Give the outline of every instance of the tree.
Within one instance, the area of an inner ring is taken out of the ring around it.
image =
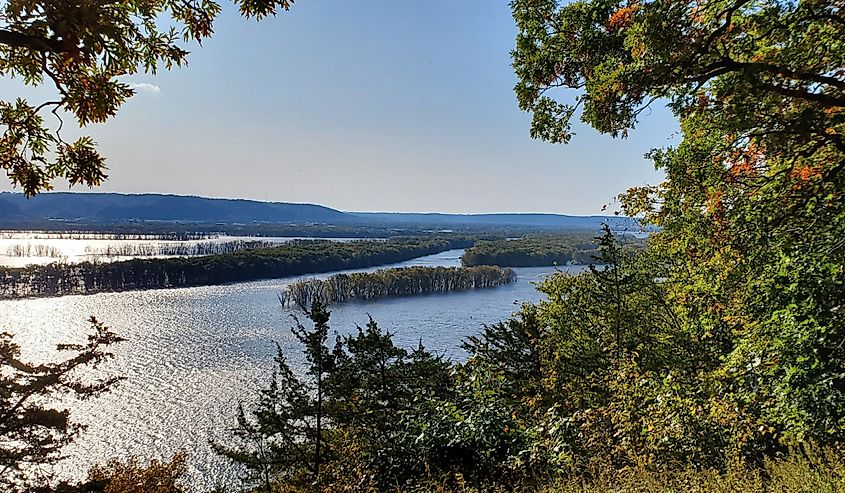
[[[421,459],[404,423],[417,412],[419,403],[431,399],[446,399],[452,395],[451,364],[425,350],[421,344],[411,352],[395,346],[390,333],[382,331],[372,319],[355,333],[338,337],[331,351],[327,345],[329,312],[317,300],[306,313],[315,326],[308,330],[298,322],[292,330],[302,347],[307,365],[299,371],[294,371],[279,346],[276,367],[269,387],[259,391],[258,401],[249,406],[238,405],[238,424],[231,439],[212,443],[215,450],[254,473],[251,478],[269,493],[277,483],[297,487],[325,486],[358,490],[366,486],[392,488],[401,483],[410,473],[420,473]]]
[[[638,1],[584,0],[561,6],[557,0],[516,0],[511,4],[519,32],[512,60],[519,80],[516,91],[521,109],[535,113],[531,135],[555,142],[567,142],[571,136],[570,121],[579,106],[583,106],[582,120],[603,132],[621,136],[634,127],[643,109],[659,98],[667,99],[680,118],[700,111],[715,115],[735,129],[735,145],[760,137],[801,139],[808,143],[845,150],[841,129],[845,116],[837,109],[845,106],[845,48],[838,42],[845,34],[845,19],[841,2],[820,0],[788,2],[769,0]],[[561,103],[549,95],[554,88],[575,89],[580,93],[574,103]]]
[[[452,365],[441,357],[432,354],[420,343],[412,352],[396,346],[393,341],[393,334],[382,330],[371,317],[365,328],[358,327],[356,332],[339,338],[334,350],[336,366],[327,382],[328,403],[336,446],[354,450],[359,458],[356,462],[358,471],[349,474],[351,467],[335,466],[337,476],[364,475],[367,483],[381,489],[395,489],[420,463],[420,455],[401,446],[401,437],[405,437],[407,418],[416,414],[419,402],[429,399],[444,399],[453,396],[451,372]]]
[[[13,185],[20,186],[27,197],[52,188],[53,180],[61,177],[71,184],[98,185],[106,178],[105,160],[90,137],[83,137],[73,142],[66,142],[61,135],[63,110],[71,113],[79,126],[108,121],[135,91],[119,78],[142,71],[154,74],[159,67],[169,69],[187,64],[188,52],[183,45],[191,41],[199,43],[213,34],[215,17],[221,12],[221,6],[213,0],[18,0],[3,2],[0,12],[0,76],[20,77],[26,84],[36,86],[48,83],[56,88],[57,98],[34,105],[23,99],[0,102],[0,123],[5,129],[0,142],[0,168],[6,171]],[[245,17],[260,19],[290,8],[293,0],[233,0]],[[49,112],[59,120],[51,130],[44,119]]]
[[[33,364],[20,360],[20,348],[8,333],[0,333],[0,486],[12,491],[23,491],[32,486],[32,469],[38,466],[52,464],[61,459],[61,449],[73,440],[85,426],[70,419],[69,410],[54,408],[55,400],[62,396],[73,396],[80,399],[86,399],[102,394],[120,379],[112,377],[89,379],[79,376],[79,371],[85,368],[95,368],[113,355],[106,351],[110,345],[123,341],[93,317],[90,321],[93,331],[86,344],[63,344],[58,346],[59,351],[71,353],[70,357],[54,363]]]
[[[490,367],[497,373],[502,375],[501,385],[515,413],[521,407],[537,408],[541,406],[537,402],[544,393],[543,385],[544,381],[544,365],[549,358],[544,355],[547,325],[538,320],[537,305],[524,304],[516,314],[505,321],[485,327],[479,335],[468,336],[462,346],[469,356],[469,361],[466,366],[482,365]]]
[[[845,16],[842,2],[819,0],[779,1],[775,0],[629,1],[584,0],[561,6],[556,0],[515,0],[512,5],[519,32],[512,60],[519,79],[516,89],[521,108],[534,113],[531,135],[555,142],[567,142],[571,136],[570,122],[580,108],[582,120],[600,131],[624,137],[653,102],[666,100],[680,123],[683,139],[679,145],[648,154],[667,177],[659,186],[630,189],[623,197],[624,211],[660,228],[648,240],[665,295],[683,339],[695,345],[688,365],[697,382],[684,387],[698,401],[697,416],[706,413],[728,430],[720,447],[728,461],[754,460],[805,440],[836,441],[845,439],[845,353],[840,342],[845,335],[845,316],[840,305],[845,286],[845,255],[840,234],[845,226],[845,50]],[[552,97],[556,88],[576,90],[575,102],[563,102]]]
[[[187,470],[187,455],[183,450],[173,455],[170,460],[162,460],[154,459],[145,464],[134,458],[126,460],[110,459],[107,463],[96,465],[88,471],[87,479],[78,484],[64,482],[57,485],[33,490],[29,493],[187,493],[188,489],[185,485],[185,477]]]
[[[282,477],[293,483],[318,483],[321,479],[322,466],[328,454],[325,442],[326,412],[324,404],[326,375],[334,369],[334,358],[327,346],[329,312],[316,300],[306,313],[315,326],[309,331],[297,320],[292,332],[302,345],[308,365],[305,372],[310,378],[306,380],[296,374],[289,365],[281,347],[277,345],[276,369],[268,387],[260,390],[258,402],[248,412],[242,403],[238,406],[237,427],[233,429],[234,443],[211,442],[216,452],[245,467],[253,474],[251,479],[260,483],[266,492],[271,492],[275,481]]]

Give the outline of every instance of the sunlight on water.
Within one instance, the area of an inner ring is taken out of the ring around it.
[[[128,341],[115,348],[116,357],[97,371],[125,377],[110,393],[89,402],[72,402],[74,417],[89,426],[85,433],[66,450],[68,458],[60,464],[60,474],[69,477],[83,476],[90,466],[113,457],[162,458],[184,448],[190,455],[190,481],[199,490],[215,485],[203,482],[212,477],[233,477],[235,471],[211,451],[208,441],[232,426],[237,401],[251,399],[257,386],[265,383],[273,364],[275,341],[288,351],[294,366],[302,362],[289,329],[294,311],[282,309],[276,296],[292,278],[227,285],[24,300],[0,301],[0,330],[14,333],[27,359],[40,361],[56,357],[55,345],[60,342],[82,342],[89,326],[85,321],[93,314]],[[518,307],[514,303],[540,299],[532,284],[552,272],[552,268],[518,269],[519,282],[493,289],[346,303],[332,307],[332,328],[343,333],[366,323],[368,314],[394,334],[397,344],[411,348],[421,340],[429,349],[458,360],[463,357],[458,345],[466,336],[477,333],[483,325],[501,321]],[[397,265],[458,266],[461,250],[455,250],[406,262]]]
[[[0,266],[17,268],[32,265],[44,265],[56,262],[67,263],[78,263],[86,261],[110,262],[140,258],[164,258],[178,256],[155,253],[160,250],[175,247],[189,248],[193,246],[212,245],[222,245],[235,242],[258,242],[276,245],[298,240],[324,240],[342,242],[361,240],[356,238],[259,237],[218,235],[188,240],[176,240],[156,239],[154,234],[151,238],[139,239],[117,239],[108,234],[86,234],[0,231]]]

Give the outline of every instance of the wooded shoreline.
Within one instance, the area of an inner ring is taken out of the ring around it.
[[[316,301],[324,305],[356,299],[363,300],[394,296],[402,296],[490,288],[516,282],[517,277],[513,269],[494,266],[482,266],[466,268],[450,267],[426,267],[417,266],[376,270],[372,272],[341,273],[325,279],[310,279],[297,281],[288,285],[280,296],[284,306],[298,306],[306,308]]]
[[[401,262],[454,249],[465,248],[472,245],[471,240],[442,238],[429,239],[415,238],[399,238],[386,241],[333,242],[324,240],[298,240],[275,247],[254,249],[209,256],[144,259],[107,263],[85,262],[71,265],[58,263],[20,268],[0,268],[0,299],[12,299],[153,289],[205,286],[321,273],[350,269],[366,268]]]

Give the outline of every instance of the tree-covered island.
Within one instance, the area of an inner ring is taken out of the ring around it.
[[[516,282],[517,277],[513,269],[495,266],[457,267],[415,267],[380,269],[374,272],[360,272],[336,274],[325,279],[309,279],[293,282],[286,286],[281,296],[282,305],[288,306],[310,307],[315,300],[325,306],[331,303],[353,300],[368,300],[384,297],[446,292],[488,288]]]
[[[54,264],[21,268],[0,268],[0,298],[16,298],[42,296],[53,296],[146,289],[190,287],[275,278],[385,265],[471,245],[471,241],[458,239],[418,238],[397,238],[385,241],[365,241],[335,242],[324,240],[299,240],[272,247],[241,250],[231,253],[192,257],[156,258],[144,258],[106,263]]]
[[[477,241],[465,251],[461,258],[462,265],[467,266],[494,265],[512,267],[537,267],[559,265],[589,265],[597,262],[598,248],[596,233],[572,233],[568,234],[540,234],[528,235],[518,238],[509,238]],[[617,240],[629,250],[645,247],[645,238],[623,234]]]

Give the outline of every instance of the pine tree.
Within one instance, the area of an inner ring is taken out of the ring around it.
[[[324,437],[327,423],[324,403],[326,375],[334,368],[334,356],[327,347],[329,312],[316,300],[306,314],[313,323],[313,329],[306,328],[297,318],[292,332],[302,345],[308,365],[302,377],[292,370],[282,348],[277,344],[276,368],[268,387],[260,390],[258,401],[248,410],[241,402],[238,406],[237,425],[232,431],[232,443],[211,442],[215,451],[247,469],[249,480],[261,483],[266,492],[271,492],[275,478],[285,477],[294,482],[319,483],[321,479],[321,468],[328,455]]]

